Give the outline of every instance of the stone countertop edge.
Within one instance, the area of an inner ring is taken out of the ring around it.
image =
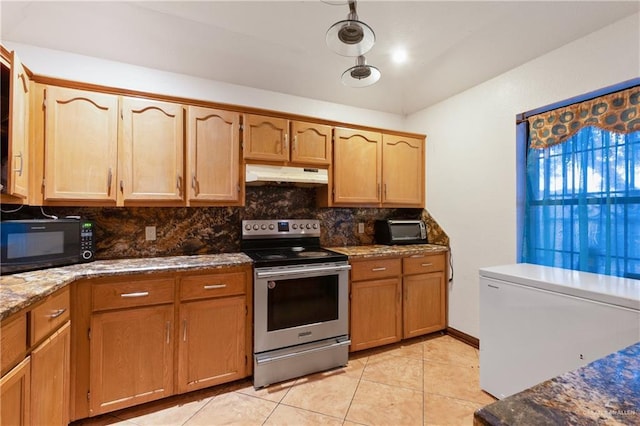
[[[0,276],[0,321],[17,312],[36,303],[61,288],[79,279],[104,277],[131,274],[148,274],[162,272],[179,272],[235,266],[251,265],[252,261],[248,256],[242,253],[225,253],[213,255],[179,256],[110,260],[99,260],[92,262]]]
[[[368,258],[399,256],[426,253],[437,253],[448,252],[449,248],[443,245],[429,244],[413,244],[409,245],[371,245],[355,246],[333,247],[327,247],[327,249],[346,255],[351,259]]]
[[[555,424],[592,425],[600,424],[615,425],[640,424],[640,342],[639,342],[577,369],[543,382],[530,388],[479,409],[474,414],[474,425],[488,425]]]

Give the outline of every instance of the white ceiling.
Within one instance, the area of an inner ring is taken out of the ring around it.
[[[355,58],[342,57],[329,50],[325,43],[325,32],[334,22],[346,19],[348,11],[346,1],[261,1],[62,2],[58,1],[20,2],[2,0],[0,7],[2,40],[49,48],[320,100],[404,115],[427,107],[640,10],[639,1],[494,1],[382,1],[362,0],[357,3],[358,17],[374,29],[378,41],[366,56],[368,63],[381,69],[382,79],[373,86],[356,89],[343,86],[340,80],[341,73],[355,64]],[[399,46],[408,51],[408,61],[401,66],[391,62],[391,52]]]

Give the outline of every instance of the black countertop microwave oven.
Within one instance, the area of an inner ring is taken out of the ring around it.
[[[374,227],[375,234],[374,236],[376,243],[380,244],[389,245],[414,244],[427,244],[427,237],[426,226],[424,222],[420,220],[376,220]]]
[[[30,219],[26,220],[9,220],[0,222],[0,240],[1,274],[20,272],[91,261],[94,260],[94,226],[93,222],[81,219]]]

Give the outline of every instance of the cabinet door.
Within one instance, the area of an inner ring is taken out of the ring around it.
[[[91,368],[90,374],[91,416],[169,396],[173,391],[173,304],[117,311],[111,311],[94,314],[91,319],[91,337],[90,346]]]
[[[183,200],[184,177],[183,172],[184,128],[184,114],[182,105],[164,102],[124,97],[123,102],[122,128],[120,164],[121,177],[119,183],[119,188],[123,202],[140,200],[153,201],[171,201],[178,202]]]
[[[213,299],[181,303],[180,310],[179,357],[178,370],[178,389],[180,393],[186,392],[246,377],[245,325],[246,315],[246,304],[244,295],[239,296]]]
[[[350,323],[351,351],[355,351],[396,342],[401,340],[402,317],[401,294],[401,280],[396,278],[378,280],[351,282],[351,319]]]
[[[293,121],[291,125],[292,144],[291,145],[291,162],[318,165],[328,165],[331,163],[332,151],[332,130],[331,126],[312,123]]]
[[[437,331],[446,328],[445,299],[445,284],[444,273],[440,272],[433,273],[405,276],[403,280],[403,323],[404,321],[403,334],[403,338],[409,338]]]
[[[9,112],[10,116],[8,129],[9,133],[9,141],[7,151],[8,166],[7,175],[7,188],[2,191],[15,197],[24,198],[28,197],[29,175],[28,171],[29,147],[29,98],[30,80],[15,52],[13,52],[11,62]]]
[[[383,189],[382,202],[388,205],[407,207],[424,207],[424,171],[425,167],[424,158],[424,142],[419,139],[388,135],[383,135],[382,174]]]
[[[244,115],[243,136],[243,157],[246,159],[283,162],[289,160],[288,132],[289,120],[265,116],[246,114]]]
[[[48,86],[45,90],[45,148],[44,193],[45,200],[87,200],[116,202],[115,184],[117,165],[117,118],[118,98],[112,95]]]
[[[69,321],[31,353],[31,358],[32,369],[31,374],[31,395],[32,401],[31,408],[32,412],[31,417],[33,425],[67,425],[69,421],[70,357],[70,322]]]
[[[240,185],[241,180],[239,162],[240,149],[239,140],[239,126],[240,114],[236,112],[189,106],[188,110],[187,127],[188,153],[188,172],[187,176],[190,180],[188,191],[188,200],[198,202],[224,202],[228,205],[242,203]]]
[[[335,130],[334,155],[334,204],[349,205],[376,205],[380,203],[381,133],[361,131],[339,128]]]
[[[30,393],[31,385],[31,361],[29,356],[0,379],[0,424],[5,425],[31,425],[30,413],[31,399]]]

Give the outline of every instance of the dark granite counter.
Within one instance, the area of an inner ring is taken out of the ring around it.
[[[180,256],[115,260],[104,260],[36,271],[0,276],[0,320],[18,311],[35,303],[77,279],[143,273],[172,272],[191,271],[232,266],[252,265],[251,259],[243,253],[224,253],[212,255]]]
[[[448,251],[448,247],[443,245],[427,244],[417,244],[413,245],[367,245],[357,246],[335,247],[327,247],[331,250],[347,255],[352,259],[363,258],[385,257],[388,256],[401,256],[425,253],[440,253]]]
[[[640,342],[595,361],[585,366],[541,383],[533,387],[477,410],[474,415],[474,425],[640,425]]]

